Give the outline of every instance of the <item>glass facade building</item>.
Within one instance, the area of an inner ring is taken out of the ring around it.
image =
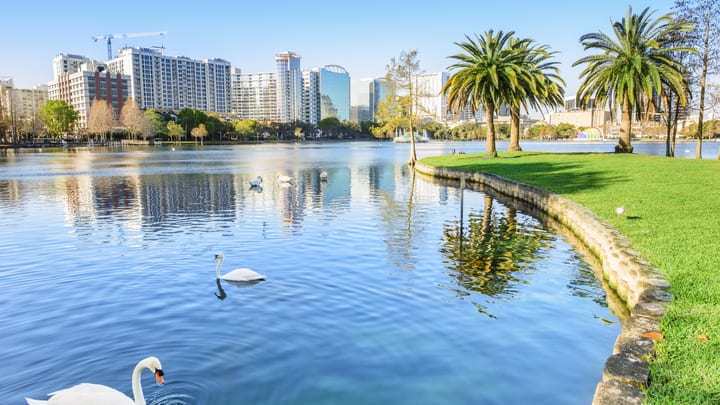
[[[372,120],[376,123],[376,115],[379,103],[393,93],[390,85],[387,80],[383,79],[374,79],[371,85],[370,104],[370,108],[372,115]]]
[[[328,65],[320,69],[319,78],[319,84],[321,108],[320,120],[334,116],[341,121],[350,120],[350,77],[347,71],[339,65]]]
[[[374,79],[363,79],[359,80],[355,80],[351,81],[351,121],[358,123],[373,120],[373,116],[371,108],[371,90]]]

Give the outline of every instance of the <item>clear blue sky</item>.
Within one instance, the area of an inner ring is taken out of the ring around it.
[[[448,56],[459,52],[454,42],[465,40],[464,36],[492,30],[515,31],[520,37],[528,37],[557,51],[569,95],[577,90],[579,69],[570,65],[584,54],[578,40],[585,33],[601,31],[609,33],[611,21],[624,17],[628,4],[637,12],[649,6],[659,16],[671,11],[673,0],[616,1],[460,0],[433,1],[419,0],[411,2],[367,0],[354,2],[319,0],[277,2],[265,1],[230,1],[208,0],[194,3],[145,0],[126,0],[121,2],[75,1],[40,1],[17,0],[6,2],[0,9],[0,76],[14,77],[16,87],[27,88],[50,81],[52,77],[52,58],[59,53],[78,54],[103,61],[107,56],[106,42],[93,42],[90,37],[105,34],[168,31],[166,36],[119,39],[113,42],[113,54],[121,46],[165,46],[166,55],[183,55],[194,59],[223,58],[246,73],[273,71],[275,52],[294,51],[301,56],[303,69],[335,64],[345,67],[353,79],[383,76],[389,59],[404,50],[418,49],[422,71],[428,72],[446,71],[451,61]]]

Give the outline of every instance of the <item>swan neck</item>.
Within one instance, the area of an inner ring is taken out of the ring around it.
[[[134,400],[135,405],[146,405],[146,403],[142,389],[141,380],[141,375],[142,371],[145,366],[140,361],[135,367],[133,371],[132,378],[132,389]]]
[[[224,259],[225,258],[221,257],[218,260],[218,262],[216,268],[216,278],[220,278],[220,269]]]

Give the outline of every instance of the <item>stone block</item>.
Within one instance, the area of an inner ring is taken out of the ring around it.
[[[638,302],[633,309],[633,314],[635,315],[652,318],[660,319],[666,314],[667,310],[666,306],[662,303],[658,302]]]
[[[614,354],[607,359],[603,373],[603,381],[614,380],[640,388],[647,386],[649,374],[649,365],[647,361],[642,360],[623,354]]]
[[[643,405],[646,396],[642,390],[634,386],[613,380],[599,382],[597,386],[592,403],[594,405],[617,405],[621,404],[626,405]]]
[[[664,289],[652,288],[653,289],[648,289],[642,292],[639,297],[639,302],[672,302],[672,294]]]
[[[659,326],[660,322],[657,318],[653,318],[640,316],[633,314],[625,320],[622,329],[622,333],[631,336],[639,336],[645,333],[652,332],[659,332],[660,330]]]
[[[613,354],[622,354],[642,360],[655,356],[655,343],[650,339],[642,337],[621,334],[617,339],[614,346],[614,350]]]

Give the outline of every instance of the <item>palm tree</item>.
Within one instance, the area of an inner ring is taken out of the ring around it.
[[[578,104],[583,107],[609,105],[613,110],[618,104],[621,108],[621,123],[619,143],[614,150],[619,153],[632,153],[631,136],[632,114],[642,112],[646,101],[661,93],[662,83],[667,83],[683,104],[687,103],[685,87],[686,83],[683,77],[684,67],[673,57],[677,51],[692,51],[675,43],[676,32],[690,31],[693,26],[689,23],[675,20],[670,13],[656,19],[652,19],[654,13],[646,8],[639,14],[632,14],[632,7],[628,6],[625,18],[612,24],[614,38],[601,32],[585,34],[579,39],[585,50],[596,49],[599,53],[582,57],[572,65],[588,64],[579,76],[583,80],[577,92]]]
[[[519,144],[520,134],[520,111],[523,106],[527,112],[529,107],[539,110],[544,106],[550,106],[563,105],[565,81],[559,75],[558,61],[550,61],[557,52],[551,51],[548,45],[534,46],[530,43],[523,44],[528,46],[514,47],[515,51],[525,58],[525,67],[533,77],[530,88],[519,89],[510,106],[511,120],[509,151],[518,151],[522,150]]]
[[[485,110],[487,128],[486,147],[486,156],[496,157],[494,115],[497,107],[503,104],[510,104],[515,95],[532,86],[533,79],[524,66],[525,57],[514,49],[526,47],[530,39],[515,40],[513,30],[507,33],[490,31],[473,39],[466,35],[467,42],[454,43],[464,52],[449,57],[458,61],[448,68],[454,72],[443,87],[442,91],[447,97],[448,109],[457,112],[467,109],[473,114],[481,108]]]

